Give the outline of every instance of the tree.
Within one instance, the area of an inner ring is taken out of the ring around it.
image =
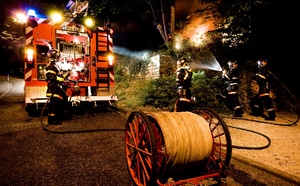
[[[274,1],[268,0],[223,0],[219,1],[211,0],[198,0],[202,3],[210,3],[215,9],[216,14],[212,14],[213,17],[217,15],[222,18],[216,22],[216,29],[210,33],[214,41],[212,45],[212,48],[226,49],[226,52],[233,56],[240,54],[244,58],[252,58],[256,59],[260,56],[264,56],[269,57],[274,47],[274,41],[278,32],[277,24],[278,19],[273,18],[279,18],[276,8],[277,6]]]

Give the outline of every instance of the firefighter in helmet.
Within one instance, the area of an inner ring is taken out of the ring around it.
[[[265,118],[265,120],[275,120],[276,115],[272,100],[270,96],[271,84],[271,77],[270,73],[266,70],[267,62],[267,60],[263,60],[261,59],[257,61],[258,68],[258,72],[254,75],[253,79],[257,82],[258,86],[258,91],[254,98],[250,104],[250,106],[252,111],[251,115],[256,116],[261,116]],[[269,115],[267,117],[264,113],[264,107],[267,111]]]
[[[67,74],[61,74],[59,69],[56,64],[56,62],[58,62],[60,58],[60,54],[58,50],[54,49],[50,49],[47,54],[47,56],[49,60],[49,62],[45,69],[46,70],[47,88],[46,96],[50,98],[49,106],[48,119],[48,124],[62,124],[63,116],[67,101],[67,96],[63,88],[62,89],[62,84],[67,77],[69,77],[70,73],[70,72],[65,73]]]
[[[176,112],[183,111],[192,111],[193,108],[192,103],[192,94],[191,90],[192,84],[191,82],[192,78],[192,72],[186,60],[187,59],[182,58],[177,61],[177,64],[176,79],[178,94],[179,98],[176,102],[174,111]]]
[[[226,105],[230,110],[234,111],[234,116],[237,117],[242,117],[243,112],[242,110],[238,96],[239,80],[239,72],[237,68],[238,67],[238,63],[234,60],[232,60],[227,63],[229,68],[229,70],[224,69],[222,73],[222,78],[224,81],[221,92],[221,96],[224,100]]]

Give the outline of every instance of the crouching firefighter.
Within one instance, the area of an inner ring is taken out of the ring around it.
[[[179,98],[176,102],[174,110],[175,112],[186,111],[191,111],[193,110],[192,97],[191,87],[192,87],[191,81],[192,79],[192,72],[185,59],[181,58],[177,63],[176,79],[178,94]]]
[[[227,107],[228,108],[233,111],[234,111],[234,116],[237,117],[242,117],[243,112],[241,107],[238,95],[239,81],[239,73],[237,67],[238,65],[236,61],[232,60],[228,62],[229,71],[228,69],[228,71],[224,69],[222,73],[222,78],[224,81],[224,83],[221,89],[221,96],[224,100]]]
[[[62,84],[66,78],[70,76],[70,71],[69,71],[65,74],[61,74],[56,62],[58,62],[60,58],[60,54],[58,50],[54,49],[50,49],[47,54],[49,61],[48,65],[46,67],[47,89],[46,96],[50,99],[48,109],[48,124],[54,124],[58,125],[62,124],[65,109],[67,108],[68,98],[63,88],[62,89]]]

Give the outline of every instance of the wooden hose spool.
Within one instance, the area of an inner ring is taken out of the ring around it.
[[[189,112],[158,112],[156,113],[145,113],[149,116],[153,117],[157,122],[162,132],[165,144],[165,150],[167,157],[166,168],[168,171],[172,171],[192,168],[193,167],[198,167],[206,163],[211,153],[212,147],[213,142],[211,132],[208,124],[206,120],[202,117],[196,114]]]
[[[127,121],[125,132],[125,150],[128,170],[133,180],[136,185],[162,185],[167,182],[170,177],[179,180],[177,185],[181,185],[183,180],[187,179],[187,183],[199,183],[199,180],[211,177],[220,177],[226,174],[226,168],[230,161],[232,149],[229,131],[223,119],[213,110],[209,108],[201,108],[188,112],[149,112],[145,113],[141,111],[135,111],[130,114]],[[189,179],[192,175],[193,179]]]

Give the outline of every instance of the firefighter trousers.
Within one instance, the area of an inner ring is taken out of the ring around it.
[[[250,105],[252,111],[251,115],[258,116],[262,116],[268,119],[274,120],[276,116],[275,111],[272,100],[269,96],[270,95],[261,96],[261,98],[258,94],[253,100],[251,104]],[[264,107],[268,113],[268,116],[265,116],[264,113]]]

